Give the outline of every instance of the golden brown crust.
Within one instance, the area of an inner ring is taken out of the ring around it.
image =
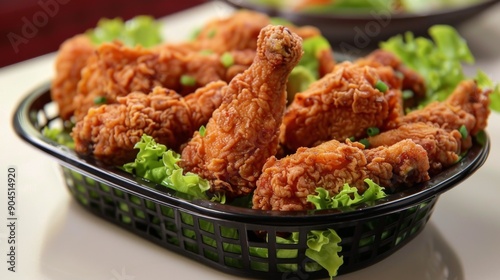
[[[173,91],[156,86],[151,93],[133,92],[124,97],[117,97],[117,103],[104,105],[89,110],[87,115],[73,127],[72,135],[75,142],[75,152],[84,155],[92,155],[99,160],[108,164],[119,165],[132,161],[137,153],[134,146],[140,139],[143,134],[151,135],[157,142],[177,151],[181,145],[185,143],[200,126],[206,124],[212,113],[222,102],[221,89],[226,86],[225,82],[220,81],[211,83],[184,98]]]
[[[210,181],[212,192],[224,192],[229,197],[249,194],[255,187],[255,183],[259,176],[266,159],[276,153],[278,144],[278,133],[281,122],[286,100],[286,85],[287,77],[300,59],[302,54],[302,39],[283,26],[268,26],[261,30],[258,43],[257,55],[252,65],[243,73],[235,77],[224,90],[224,99],[222,104],[214,113],[206,127],[206,133],[203,137],[198,132],[182,151],[182,158],[181,165],[185,170],[196,173]]]
[[[461,147],[464,152],[472,146],[472,136],[476,135],[481,130],[485,129],[490,112],[489,105],[489,91],[484,91],[478,88],[474,80],[466,80],[461,82],[446,100],[442,102],[434,102],[419,110],[412,111],[403,117],[390,124],[388,128],[391,129],[406,124],[421,122],[428,123],[442,128],[450,132],[456,130],[460,130],[462,126],[466,129],[467,133],[466,137],[462,139]]]
[[[242,71],[250,65],[235,64],[238,68],[227,69],[221,61],[221,56],[217,54],[208,55],[198,52],[191,52],[179,51],[175,48],[164,48],[153,50],[146,49],[139,47],[131,48],[116,42],[101,45],[82,72],[82,77],[78,85],[78,94],[74,100],[75,112],[75,117],[77,121],[84,117],[89,108],[96,106],[94,99],[103,96],[108,104],[114,103],[118,97],[123,96],[135,91],[147,93],[157,86],[161,86],[175,91],[184,96],[211,82],[222,80],[229,81],[235,75],[235,71]],[[238,54],[235,63],[250,63],[250,59],[244,58],[245,54]],[[182,76],[189,76],[194,80],[193,84],[182,83]],[[227,74],[230,69],[231,73]]]
[[[77,93],[77,86],[81,76],[81,71],[85,66],[89,57],[94,53],[95,49],[87,35],[77,35],[65,41],[59,48],[55,62],[55,75],[51,85],[51,99],[57,103],[59,108],[59,114],[62,119],[67,120],[72,116],[75,108],[74,107],[73,100]]]
[[[429,174],[434,175],[454,164],[459,160],[459,156],[461,152],[461,133],[457,130],[448,131],[437,126],[426,123],[417,122],[403,125],[395,129],[389,130],[368,138],[371,147],[387,146],[392,145],[404,139],[410,139],[424,148],[428,154],[430,165]]]
[[[253,196],[253,209],[290,211],[314,209],[313,205],[307,202],[307,196],[315,193],[317,186],[326,189],[332,197],[339,192],[345,184],[356,187],[361,194],[366,190],[364,179],[370,179],[384,187],[396,189],[407,185],[428,180],[428,166],[427,155],[424,149],[410,140],[405,140],[388,147],[382,147],[365,151],[363,144],[350,142],[342,143],[332,140],[311,148],[299,148],[296,153],[278,160],[274,157],[270,158],[264,166],[262,175],[257,182],[257,186]]]
[[[374,87],[380,78],[378,69],[366,66],[361,66],[347,62],[336,65],[333,72],[314,83],[304,92],[297,94],[292,103],[288,106],[284,118],[280,136],[280,143],[289,149],[293,151],[300,147],[310,147],[331,139],[342,140],[353,137],[357,138],[366,136],[366,129],[370,127],[381,127],[386,122],[388,117],[395,118],[401,114],[401,106],[397,105],[400,99],[397,91],[387,95]],[[393,71],[387,67],[386,71]]]

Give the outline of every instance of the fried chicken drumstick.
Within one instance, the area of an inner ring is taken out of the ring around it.
[[[279,129],[286,103],[286,85],[289,74],[299,61],[302,55],[302,40],[299,36],[282,26],[273,26],[269,25],[261,30],[258,41],[257,54],[253,63],[245,72],[235,77],[223,91],[224,98],[222,104],[213,114],[206,127],[205,135],[195,132],[193,139],[183,148],[180,164],[185,170],[193,172],[210,181],[212,193],[223,192],[229,197],[239,196],[249,194],[255,187],[256,182],[261,173],[262,167],[267,158],[275,154],[277,150]]]
[[[399,187],[428,180],[429,176],[427,171],[429,167],[426,151],[419,145],[410,140],[404,140],[388,147],[381,147],[374,149],[364,149],[363,145],[357,142],[352,143],[348,140],[345,144],[335,140],[331,140],[312,148],[299,148],[296,153],[278,160],[274,157],[269,158],[263,168],[263,172],[257,183],[257,187],[254,192],[253,199],[253,209],[269,210],[292,211],[314,209],[313,205],[307,201],[307,196],[315,193],[317,186],[326,189],[332,197],[339,192],[346,183],[355,188],[362,194],[366,189],[364,179],[370,179],[380,185],[393,190]]]

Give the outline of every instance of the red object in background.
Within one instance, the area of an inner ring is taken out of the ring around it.
[[[206,0],[185,0],[181,1],[169,0],[134,0],[130,1],[108,0],[18,0],[14,1],[0,1],[0,35],[2,39],[0,45],[0,67],[1,67],[51,52],[56,51],[64,40],[95,26],[100,18],[111,18],[120,17],[125,20],[138,15],[150,15],[157,18],[206,2]]]

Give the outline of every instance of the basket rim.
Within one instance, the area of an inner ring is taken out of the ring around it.
[[[50,89],[51,81],[49,80],[33,88],[20,102],[14,112],[12,123],[16,134],[24,141],[54,158],[62,165],[79,172],[94,179],[110,185],[116,188],[161,204],[167,204],[171,206],[194,212],[200,215],[209,217],[255,224],[291,225],[293,221],[300,225],[322,225],[326,222],[343,222],[368,219],[406,209],[438,196],[456,186],[475,172],[483,165],[489,155],[490,147],[490,140],[487,132],[485,145],[475,143],[458,163],[432,177],[429,181],[418,184],[414,187],[390,195],[371,204],[361,204],[355,207],[342,209],[326,210],[294,211],[266,211],[221,204],[205,200],[188,200],[176,196],[174,191],[134,176],[118,168],[100,165],[91,158],[80,157],[73,151],[43,136],[30,120],[30,113],[34,106],[44,105],[50,102]]]

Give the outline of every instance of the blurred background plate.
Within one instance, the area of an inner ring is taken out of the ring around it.
[[[465,5],[453,8],[444,8],[418,13],[392,13],[388,10],[374,10],[370,12],[360,13],[319,13],[295,12],[290,9],[281,9],[267,5],[261,4],[257,1],[223,0],[227,3],[237,8],[249,9],[263,12],[273,17],[281,17],[297,25],[312,25],[318,27],[331,44],[334,49],[339,50],[345,53],[359,54],[361,50],[373,48],[381,41],[395,35],[410,31],[417,35],[427,35],[428,28],[436,24],[445,24],[456,26],[478,15],[499,2],[500,0],[487,0],[472,4]]]

